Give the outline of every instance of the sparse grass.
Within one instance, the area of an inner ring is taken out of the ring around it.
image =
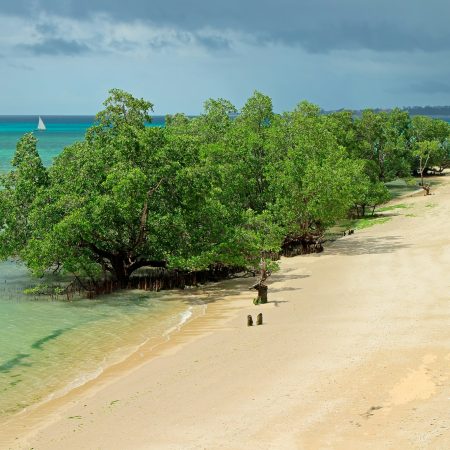
[[[395,205],[390,205],[377,209],[376,212],[384,212],[397,209],[404,209],[411,208],[411,205],[403,204],[399,204]]]
[[[424,206],[428,208],[433,208],[437,206],[438,205],[434,203],[431,203],[426,205]]]
[[[413,214],[406,214],[405,217],[417,217],[417,215]]]
[[[389,217],[365,217],[354,221],[356,222],[354,226],[355,229],[359,229],[359,230],[367,228],[390,221],[392,219]]]
[[[344,230],[354,229],[357,230],[365,229],[378,224],[382,224],[388,222],[392,217],[367,216],[359,219],[348,220],[340,224],[339,229],[343,231]]]

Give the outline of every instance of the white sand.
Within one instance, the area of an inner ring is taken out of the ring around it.
[[[96,381],[62,398],[18,417],[0,432],[1,448],[65,449],[308,449],[449,449],[450,442],[450,180],[445,178],[431,197],[420,196],[401,200],[411,208],[391,210],[392,220],[338,240],[322,254],[282,260],[282,271],[270,278],[269,304],[258,307],[252,305],[253,293],[247,289],[253,280],[229,281],[211,289],[207,315],[189,323],[167,343],[155,351],[145,349],[124,363],[108,371]],[[264,313],[264,326],[246,327],[246,315]]]

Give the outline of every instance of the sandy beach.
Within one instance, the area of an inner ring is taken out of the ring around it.
[[[283,259],[280,271],[270,278],[269,304],[260,306],[252,305],[251,279],[230,280],[211,287],[201,294],[209,301],[206,315],[189,322],[167,342],[155,349],[143,348],[126,361],[109,369],[97,379],[59,399],[17,416],[0,431],[0,448],[46,450],[59,449],[308,449],[450,449],[450,303],[449,298],[450,238],[450,178],[440,178],[441,183],[431,196],[418,196],[397,200],[408,207],[385,212],[392,220],[342,238],[327,247],[323,254]],[[264,326],[246,327],[246,316],[264,314]]]

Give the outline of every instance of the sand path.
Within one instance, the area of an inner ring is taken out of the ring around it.
[[[252,293],[246,290],[251,280],[228,281],[209,291],[210,304],[207,315],[189,323],[149,360],[150,352],[144,349],[130,360],[106,373],[99,381],[22,417],[0,433],[4,440],[12,438],[4,448],[63,449],[339,449],[450,449],[450,179],[444,179],[433,196],[408,198],[401,201],[410,208],[391,210],[392,220],[338,240],[322,254],[282,260],[282,270],[271,278],[270,303],[258,308],[251,304]],[[246,328],[246,315],[264,313],[265,326]]]

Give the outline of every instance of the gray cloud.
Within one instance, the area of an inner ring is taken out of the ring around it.
[[[450,15],[450,3],[446,0],[390,0],[365,1],[357,0],[269,0],[230,0],[223,2],[208,0],[167,0],[163,1],[139,0],[64,0],[17,0],[0,9],[4,13],[30,16],[30,11],[44,11],[48,13],[83,20],[97,14],[106,14],[114,19],[122,21],[142,20],[154,25],[172,27],[178,30],[195,32],[209,27],[217,31],[233,30],[253,36],[260,44],[281,43],[293,46],[300,46],[314,54],[332,50],[367,49],[378,51],[410,51],[414,50],[431,51],[450,49],[450,32],[447,19]],[[203,45],[211,49],[220,50],[227,46],[226,40],[205,38]]]
[[[41,21],[36,24],[34,28],[35,28],[36,32],[42,35],[49,36],[54,36],[59,31],[57,25],[48,21]]]
[[[450,94],[450,84],[449,82],[434,80],[424,80],[414,83],[412,83],[408,89],[421,93],[426,94]]]
[[[59,38],[49,38],[35,44],[20,45],[20,47],[25,50],[33,54],[38,55],[60,55],[73,56],[86,53],[90,51],[89,47],[86,44],[71,40],[67,40]]]
[[[133,41],[126,39],[122,39],[120,40],[114,40],[110,42],[111,47],[119,51],[126,52],[135,50],[137,47],[137,43]]]
[[[207,49],[212,51],[227,50],[231,49],[231,44],[229,40],[223,37],[219,36],[205,36],[197,35],[196,40],[199,44]]]
[[[0,0],[0,55],[7,88],[0,104],[6,114],[41,111],[44,104],[54,113],[96,112],[108,88],[116,86],[152,100],[160,113],[179,111],[198,113],[205,97],[227,97],[239,107],[255,88],[271,96],[278,111],[293,108],[299,99],[306,98],[328,109],[424,104],[450,104],[450,68],[448,56],[450,52],[450,2],[442,0],[308,0],[226,0]],[[64,83],[65,97],[49,95],[49,91],[32,89],[24,97],[23,86],[33,85],[37,76],[53,87]],[[86,96],[79,96],[80,70],[89,74],[89,86],[85,85]],[[36,55],[46,55],[45,63],[39,64]],[[89,56],[85,58],[67,58],[76,55]],[[25,66],[32,66],[35,72],[29,72]]]

